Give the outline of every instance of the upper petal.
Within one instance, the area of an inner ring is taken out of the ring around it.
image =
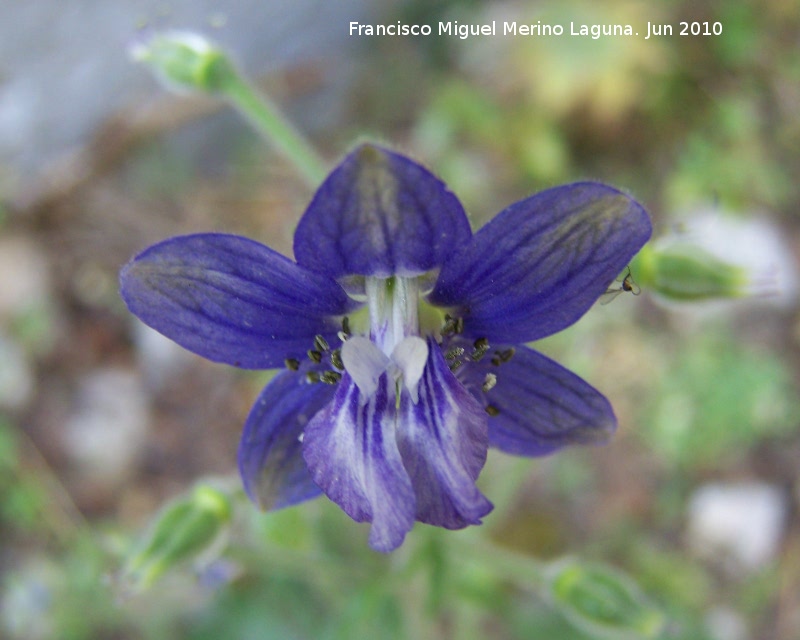
[[[364,402],[360,397],[361,392],[350,376],[345,373],[332,402],[312,420],[306,428],[303,441],[303,455],[314,480],[330,499],[336,503],[353,519],[360,522],[367,521],[372,523],[369,540],[370,546],[378,551],[387,552],[399,546],[414,523],[415,500],[410,480],[403,466],[396,440],[396,416],[394,383],[386,373],[381,376],[374,394]]]
[[[479,524],[481,518],[491,511],[492,505],[476,487],[475,482],[486,461],[488,445],[487,416],[481,405],[461,384],[449,369],[439,347],[431,341],[428,360],[418,387],[418,403],[413,403],[407,394],[402,394],[398,430],[398,443],[405,467],[411,479],[417,499],[416,518],[423,522],[451,529],[458,529],[473,524]]]
[[[415,275],[439,266],[451,255],[455,248],[469,240],[471,231],[461,204],[441,181],[420,165],[405,157],[385,149],[370,145],[362,145],[349,154],[322,184],[297,227],[294,240],[294,253],[299,265],[337,277],[349,275],[378,276]]]
[[[584,314],[650,237],[651,227],[648,215],[637,202],[614,188],[598,183],[584,182],[549,189],[508,207],[473,236],[472,240],[445,263],[429,299],[435,305],[460,308],[466,335],[486,338],[493,342],[519,343],[536,340],[564,329]]]
[[[335,388],[326,384],[309,384],[301,372],[285,371],[279,373],[263,390],[252,409],[246,421],[238,452],[238,466],[247,495],[263,509],[275,509],[293,505],[317,496],[322,493],[310,476],[302,456],[301,435],[307,424],[333,397]]]
[[[497,410],[497,414],[489,417],[489,436],[491,445],[511,454],[529,456],[545,455],[567,445],[605,442],[616,428],[616,419],[609,401],[598,391],[578,376],[542,354],[525,347],[517,347],[514,356],[507,362],[495,367],[485,358],[470,374],[474,384],[470,386],[476,395],[482,394],[480,383],[486,371],[496,374],[496,385],[485,394],[485,401]]]
[[[287,357],[303,357],[318,333],[333,341],[340,325],[329,317],[347,313],[355,306],[338,284],[324,275],[304,269],[268,247],[243,237],[223,234],[198,234],[172,238],[147,248],[122,268],[120,276],[121,294],[131,311],[147,324],[186,348],[208,359],[245,368],[271,368],[282,366]]]

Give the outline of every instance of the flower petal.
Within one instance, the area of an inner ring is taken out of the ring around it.
[[[302,456],[301,436],[307,424],[333,397],[335,388],[326,384],[308,384],[303,373],[285,371],[278,374],[263,390],[248,416],[239,446],[238,459],[239,469],[247,495],[263,509],[276,509],[293,505],[318,496],[321,492],[310,476]]]
[[[413,404],[406,393],[401,396],[401,417],[398,429],[398,442],[404,465],[411,479],[417,499],[416,518],[425,523],[455,529],[479,523],[481,518],[491,511],[492,505],[475,486],[475,482],[486,460],[488,446],[487,415],[480,404],[460,383],[449,369],[439,347],[431,341],[429,358],[418,388],[419,403]]]
[[[566,328],[583,315],[650,237],[651,227],[647,213],[638,203],[619,191],[603,184],[584,182],[549,189],[508,207],[473,236],[472,240],[444,264],[435,287],[429,298],[431,303],[446,307],[461,307],[456,313],[464,318],[464,334],[474,337],[486,337],[493,343],[518,343],[536,340]]]
[[[312,420],[306,428],[303,443],[303,456],[316,484],[355,521],[372,523],[369,540],[370,546],[378,551],[387,552],[399,546],[414,523],[415,501],[411,483],[403,465],[396,441],[396,419],[394,383],[386,374],[381,376],[375,394],[361,402],[359,388],[346,372],[332,402]]]
[[[336,277],[355,275],[387,277],[393,275],[416,275],[439,266],[451,255],[455,248],[469,240],[471,231],[461,204],[442,182],[421,166],[405,157],[382,148],[370,145],[362,145],[349,154],[322,184],[298,225],[294,240],[294,253],[299,265]]]
[[[410,395],[412,403],[416,404],[418,400],[418,386],[428,360],[429,348],[427,342],[418,336],[408,336],[395,346],[392,355],[392,361],[402,376],[403,385]]]
[[[489,439],[492,446],[514,455],[535,456],[546,455],[564,446],[574,444],[595,444],[605,442],[616,429],[616,419],[609,401],[598,391],[581,378],[540,353],[525,347],[517,347],[514,356],[508,361],[497,367],[490,365],[487,357],[470,373],[473,380],[484,375],[477,371],[488,371],[496,375],[496,385],[485,394],[486,402],[500,412],[489,418]],[[475,384],[476,395],[481,394],[480,384]]]
[[[306,270],[265,246],[243,237],[221,234],[198,234],[172,238],[146,249],[125,266],[120,273],[121,294],[130,310],[147,324],[184,347],[208,359],[244,368],[272,368],[282,366],[286,357],[303,358],[318,333],[333,341],[340,325],[328,317],[345,314],[355,306],[337,283],[321,274]]]
[[[360,396],[363,403],[377,390],[380,378],[387,370],[391,361],[370,339],[360,336],[353,336],[344,342],[341,349],[341,358],[346,370],[360,390]]]

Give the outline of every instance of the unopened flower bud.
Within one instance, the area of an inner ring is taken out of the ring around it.
[[[663,614],[651,603],[638,586],[627,576],[607,567],[581,563],[573,558],[550,565],[549,594],[557,608],[574,624],[593,637],[618,640],[656,638],[662,632],[665,622]]]
[[[224,535],[231,516],[231,498],[221,491],[208,485],[198,485],[188,497],[180,497],[165,507],[157,517],[136,553],[129,560],[123,572],[123,579],[135,589],[146,589],[169,569],[186,560],[198,559],[207,554]]]
[[[212,93],[223,92],[232,79],[237,78],[237,73],[232,63],[221,48],[197,33],[185,31],[169,31],[153,34],[136,43],[131,49],[132,58],[150,65],[157,76],[169,89],[177,91],[198,91]]]
[[[631,267],[639,285],[674,301],[692,301],[743,297],[752,293],[752,284],[746,269],[719,259],[701,247],[693,244],[679,243],[662,247],[647,245],[634,260]]]

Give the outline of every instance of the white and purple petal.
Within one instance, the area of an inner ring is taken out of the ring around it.
[[[397,548],[414,524],[415,500],[412,486],[397,447],[396,432],[397,413],[394,381],[386,374],[380,375],[376,391],[363,402],[360,389],[346,372],[332,402],[311,421],[304,431],[303,454],[308,468],[317,485],[355,521],[372,523],[369,539],[370,546],[378,551],[387,552]]]
[[[648,215],[638,203],[620,191],[600,183],[584,182],[549,189],[508,207],[476,233],[473,238],[444,264],[429,299],[432,304],[454,308],[453,313],[463,317],[465,336],[488,338],[490,342],[515,344],[536,340],[566,328],[583,315],[650,237],[651,227]]]
[[[469,241],[471,230],[461,204],[442,182],[422,166],[401,155],[373,145],[362,145],[347,156],[322,184],[298,225],[294,240],[294,253],[299,265],[336,277],[357,275],[382,277],[416,275],[440,266],[461,245]]]
[[[489,437],[491,446],[513,455],[538,456],[549,454],[567,445],[580,444],[597,444],[606,442],[616,429],[617,422],[612,408],[606,397],[578,376],[547,357],[529,348],[519,346],[510,360],[497,367],[491,365],[487,357],[478,365],[470,365],[470,388],[476,396],[481,397],[480,382],[486,372],[496,374],[496,385],[482,397],[498,413],[489,417]]]
[[[310,476],[303,458],[301,441],[303,432],[310,420],[332,400],[336,388],[326,384],[309,384],[302,372],[285,371],[277,374],[261,393],[247,418],[238,451],[238,465],[245,490],[250,499],[265,510],[287,507],[318,496],[321,492]]]
[[[320,334],[333,341],[340,325],[331,318],[352,311],[356,305],[333,279],[301,267],[264,245],[240,236],[210,233],[175,237],[149,247],[130,261],[120,272],[121,295],[132,312],[150,326],[189,350],[211,360],[244,368],[265,369],[283,366],[285,358],[302,358],[312,344],[314,336]]]
[[[449,369],[439,347],[431,341],[428,360],[418,386],[418,403],[411,402],[407,393],[401,397],[398,443],[405,468],[411,479],[416,497],[416,520],[450,529],[459,529],[469,525],[480,524],[481,518],[491,511],[492,505],[476,487],[475,482],[486,461],[488,445],[487,415],[478,401],[466,390]]]

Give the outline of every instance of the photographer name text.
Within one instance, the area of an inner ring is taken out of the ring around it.
[[[643,33],[645,40],[655,37],[674,36],[718,36],[722,34],[722,22],[689,22],[681,21],[676,24],[647,22],[645,28],[640,30],[629,24],[586,24],[572,21],[566,26],[559,23],[544,23],[540,21],[532,24],[504,21],[499,26],[497,20],[486,23],[461,23],[457,21],[439,22],[437,30],[427,24],[409,24],[401,22],[384,24],[366,24],[353,21],[349,22],[349,36],[445,36],[456,37],[464,40],[476,36],[534,37],[561,36],[586,37],[596,40],[605,37],[636,37]]]

